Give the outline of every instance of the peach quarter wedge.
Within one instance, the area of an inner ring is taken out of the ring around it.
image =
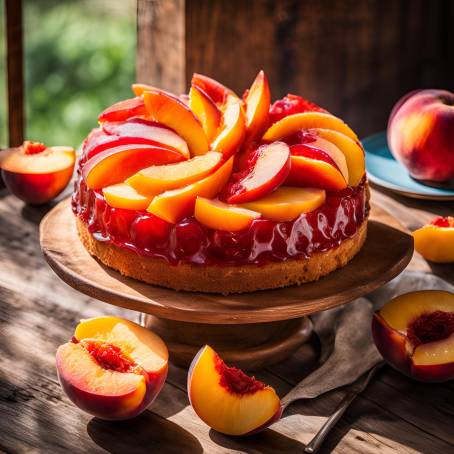
[[[248,203],[240,204],[241,207],[258,212],[265,218],[271,220],[279,222],[284,222],[293,220],[303,213],[314,211],[325,202],[326,194],[323,189],[309,188],[288,187],[282,186],[275,191],[260,199]]]
[[[344,134],[354,140],[358,140],[358,138],[348,125],[347,125],[340,119],[330,114],[321,112],[304,112],[287,116],[273,124],[265,133],[262,140],[269,141],[276,141],[292,135],[301,130],[307,130],[315,128],[319,128],[335,130]]]
[[[115,208],[135,210],[145,210],[150,204],[152,197],[148,197],[140,194],[132,187],[124,183],[119,183],[103,188],[102,191],[105,199],[108,205]]]
[[[213,173],[201,180],[181,188],[167,191],[154,197],[147,210],[147,211],[164,220],[171,223],[176,223],[185,217],[193,213],[197,197],[200,196],[208,198],[214,198],[225,185],[231,174],[233,166],[233,157],[227,161]]]
[[[220,125],[222,113],[212,99],[200,88],[192,84],[189,94],[189,106],[201,122],[203,129],[209,142],[213,140]]]
[[[149,117],[154,120],[172,129],[185,140],[188,145],[192,155],[198,155],[205,154],[208,150],[208,141],[200,121],[186,104],[176,97],[170,94],[160,90],[153,90],[151,91],[146,91],[143,95],[146,108]]]
[[[213,229],[233,232],[242,230],[250,226],[253,221],[261,217],[260,213],[236,206],[227,204],[222,202],[217,199],[209,199],[199,196],[196,201],[194,214],[196,219],[202,224]]]
[[[454,379],[454,294],[445,291],[433,290],[411,292],[398,296],[387,303],[374,315],[372,323],[372,332],[375,343],[379,351],[387,362],[396,369],[413,378],[423,381],[440,382]]]
[[[120,420],[134,417],[147,408],[160,392],[166,379],[168,368],[168,352],[165,344],[159,337],[150,331],[132,322],[116,317],[104,316],[81,321],[77,327],[71,341],[59,346],[56,355],[56,363],[59,379],[63,389],[73,403],[84,411],[102,419],[111,420]]]
[[[200,180],[214,171],[221,165],[223,157],[222,153],[212,152],[207,153],[188,160],[162,166],[153,166],[142,169],[137,173],[126,180],[126,183],[132,187],[141,194],[151,196],[159,194],[167,190],[175,189],[183,187]]]
[[[227,366],[215,351],[210,346],[204,346],[196,355],[189,369],[187,385],[190,402],[196,414],[209,426],[218,432],[234,436],[249,435],[264,429],[279,419],[282,413],[282,408],[280,400],[273,388],[254,378],[248,376],[237,368]]]

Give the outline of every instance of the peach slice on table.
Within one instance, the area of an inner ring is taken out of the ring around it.
[[[200,88],[192,84],[189,94],[189,107],[196,115],[201,122],[204,131],[209,142],[213,140],[216,134],[218,127],[220,126],[222,113],[212,99]]]
[[[171,223],[176,223],[185,217],[191,215],[194,211],[196,200],[198,196],[209,198],[214,198],[224,186],[231,174],[233,166],[233,157],[227,161],[213,173],[201,180],[181,188],[167,191],[154,197],[147,210],[147,211],[164,220]]]
[[[146,114],[146,110],[143,98],[138,96],[130,99],[124,100],[114,104],[103,111],[98,117],[98,122],[111,121],[123,121],[129,118],[137,116],[141,116]]]
[[[56,363],[59,379],[63,389],[74,404],[91,415],[108,420],[119,420],[131,418],[142,412],[158,395],[164,384],[168,369],[168,352],[165,344],[157,335],[133,322],[116,317],[104,316],[81,321],[75,331],[72,341],[59,346],[56,355]]]
[[[359,141],[355,140],[340,132],[330,129],[316,128],[312,131],[319,137],[329,141],[337,147],[344,154],[348,170],[348,183],[352,186],[357,186],[361,181],[365,173],[365,153]]]
[[[372,332],[376,346],[386,361],[396,369],[413,378],[423,381],[440,382],[454,379],[454,294],[449,292],[436,290],[428,290],[411,292],[394,298],[373,315]]]
[[[325,202],[326,195],[325,190],[314,188],[286,187],[282,186],[272,193],[258,200],[240,205],[240,206],[257,212],[267,219],[279,222],[284,222],[293,220],[303,213],[307,213],[315,210]]]
[[[223,85],[217,81],[207,76],[198,73],[194,73],[190,84],[196,86],[204,91],[215,103],[219,105],[223,105],[226,101],[229,95],[239,100],[239,97],[230,89]]]
[[[186,104],[176,97],[170,94],[160,90],[153,90],[151,91],[146,91],[143,96],[147,112],[150,118],[172,129],[185,140],[188,145],[192,155],[200,155],[208,152],[208,141],[200,121]]]
[[[454,217],[436,217],[430,224],[426,225],[412,233],[414,240],[416,251],[420,253],[423,257],[430,261],[440,263],[447,263],[454,262]]]
[[[187,385],[190,402],[195,412],[208,426],[221,433],[238,436],[251,434],[263,430],[273,423],[279,420],[282,413],[281,402],[274,389],[253,377],[248,376],[239,369],[227,366],[215,351],[210,346],[204,346],[196,355],[189,369]]]
[[[245,97],[246,111],[246,119],[247,141],[251,142],[259,138],[268,126],[269,121],[270,95],[270,90],[268,81],[263,71],[260,71],[257,76],[247,94]]]
[[[239,203],[243,203],[255,200],[273,191],[283,183],[289,174],[291,165],[290,156],[290,149],[285,143],[279,142],[274,143],[261,146],[255,152],[252,158],[249,162],[248,168],[234,174],[221,193],[221,200],[230,204]]]
[[[130,144],[104,150],[87,161],[82,170],[82,174],[89,189],[99,189],[114,184],[122,182],[142,168],[151,165],[161,165],[181,161],[183,158],[182,154],[177,151],[168,148],[164,148],[151,145],[145,145]]]
[[[34,204],[40,204],[47,203],[61,193],[68,184],[72,176],[75,162],[75,150],[70,147],[47,147],[42,143],[27,141],[21,146],[0,152],[0,167],[3,180],[8,189],[17,197],[27,203]]]
[[[210,228],[217,230],[221,230],[233,232],[242,230],[250,226],[253,221],[261,217],[260,213],[236,206],[227,204],[222,202],[217,199],[209,199],[202,197],[197,197],[194,214],[196,219],[202,224]]]
[[[340,119],[328,113],[318,112],[304,112],[287,116],[273,124],[265,133],[262,139],[269,142],[283,139],[296,133],[301,130],[306,130],[316,128],[331,129],[343,133],[357,142],[358,138],[348,125],[347,125]]]
[[[140,194],[151,196],[159,194],[167,190],[175,189],[183,187],[200,180],[214,171],[221,165],[223,158],[222,153],[213,152],[209,152],[203,155],[197,156],[189,160],[162,166],[153,166],[144,168],[126,180],[126,183],[136,190]]]
[[[102,191],[105,199],[108,205],[115,208],[118,208],[134,210],[145,210],[150,203],[152,198],[140,194],[132,187],[125,183],[119,183],[103,188]]]
[[[121,137],[127,139],[132,143],[137,143],[136,140],[140,139],[147,143],[170,148],[177,150],[186,158],[190,157],[188,146],[184,139],[182,138],[172,130],[156,123],[140,118],[135,118],[122,122],[106,122],[102,124],[102,130],[107,134]]]

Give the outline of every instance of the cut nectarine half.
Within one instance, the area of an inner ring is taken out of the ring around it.
[[[168,365],[168,352],[164,343],[157,335],[135,323],[116,317],[99,317],[91,319],[84,320],[77,326],[72,341],[62,345],[57,349],[56,360],[57,370],[62,387],[73,403],[83,410],[102,419],[113,420],[132,418],[146,409],[159,393],[163,386],[167,375]]]
[[[228,367],[214,350],[210,346],[205,346],[198,352],[189,369],[187,386],[190,402],[195,412],[208,426],[221,433],[238,436],[251,434],[264,429],[280,418],[282,411],[281,402],[273,388],[254,378],[248,376],[235,367]]]

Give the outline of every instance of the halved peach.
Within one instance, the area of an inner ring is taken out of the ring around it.
[[[269,120],[270,94],[269,83],[263,71],[260,71],[254,81],[245,98],[246,110],[246,119],[247,141],[251,142],[261,137],[262,134],[268,126]]]
[[[146,114],[145,104],[143,98],[139,96],[125,100],[119,102],[114,104],[103,111],[98,117],[98,122],[111,121],[122,121],[132,117],[144,115]]]
[[[202,89],[216,104],[220,105],[224,104],[228,96],[232,96],[238,99],[240,98],[230,89],[223,85],[217,81],[207,76],[198,73],[194,73],[191,81],[191,85],[194,85]]]
[[[224,186],[231,174],[233,165],[233,157],[232,157],[213,173],[201,180],[179,189],[170,190],[154,197],[147,210],[156,216],[170,223],[175,223],[194,212],[195,203],[198,196],[210,198],[214,198]]]
[[[102,124],[102,130],[109,135],[119,136],[122,138],[128,139],[129,143],[137,143],[137,139],[141,139],[146,143],[174,149],[178,151],[186,158],[190,157],[188,146],[184,139],[170,129],[156,123],[140,118],[135,118],[122,122],[106,122]]]
[[[47,203],[58,195],[68,184],[72,176],[75,162],[75,152],[73,148],[67,147],[47,147],[40,143],[27,141],[21,146],[0,152],[0,167],[3,180],[8,189],[17,197],[27,203],[34,204]]]
[[[212,142],[211,145],[211,149],[222,153],[226,158],[237,152],[242,144],[246,133],[246,126],[244,113],[240,102],[228,96],[229,101],[226,104],[222,116],[222,124],[218,130],[218,134]]]
[[[290,221],[297,218],[301,214],[313,211],[325,203],[326,194],[323,189],[310,188],[288,187],[282,186],[272,193],[267,195],[261,199],[239,205],[243,207],[261,213],[264,218],[279,222],[283,222]]]
[[[196,156],[189,160],[163,166],[153,166],[144,168],[126,180],[126,183],[132,187],[141,194],[152,196],[159,194],[167,190],[180,188],[200,180],[216,170],[221,164],[223,157],[222,153],[213,152],[209,152],[204,155]]]
[[[223,190],[220,198],[230,204],[250,202],[257,199],[273,191],[283,183],[287,177],[290,171],[290,149],[284,142],[275,142],[274,143],[261,146],[256,151],[249,163],[249,168],[234,174],[229,182]]]
[[[328,113],[318,112],[305,112],[290,115],[274,123],[265,133],[262,140],[269,141],[274,141],[283,139],[296,133],[301,130],[307,130],[315,128],[319,128],[335,130],[344,134],[357,142],[358,138],[348,125],[347,125],[340,119]]]
[[[204,131],[209,143],[213,140],[220,125],[221,121],[221,112],[212,99],[200,88],[192,84],[189,94],[189,107],[196,115],[201,122]]]
[[[159,147],[151,145],[129,144],[107,149],[97,154],[86,162],[82,170],[82,173],[87,185],[91,189],[99,189],[114,184],[122,182],[142,168],[147,166],[167,164],[180,161],[184,158],[180,152],[167,148]]]
[[[215,351],[210,346],[204,346],[197,354],[190,366],[187,383],[189,399],[194,411],[208,426],[221,433],[238,436],[251,434],[264,429],[279,419],[282,413],[281,402],[274,389],[253,377],[248,376],[239,369],[227,366]]]
[[[194,215],[197,220],[204,225],[213,229],[233,232],[242,230],[248,227],[254,219],[260,218],[260,213],[250,210],[221,202],[217,199],[209,199],[202,197],[197,197]]]
[[[454,379],[454,294],[444,291],[428,290],[411,292],[394,298],[375,313],[372,323],[372,333],[376,346],[386,361],[392,366],[405,374],[418,380],[438,382]]]
[[[150,118],[172,129],[184,139],[188,145],[192,155],[199,155],[208,152],[208,142],[205,133],[199,120],[187,105],[176,97],[166,92],[159,90],[153,90],[151,91],[146,91],[143,96],[147,112]]]
[[[416,251],[420,253],[424,258],[433,262],[442,263],[447,263],[454,262],[454,217],[437,217],[430,224],[426,225],[412,233],[414,240]]]
[[[318,136],[331,142],[344,154],[348,170],[348,183],[352,186],[357,186],[361,181],[365,173],[365,153],[359,141],[353,139],[342,133],[332,129],[317,128],[313,130]]]
[[[102,189],[104,197],[108,205],[117,208],[136,210],[145,210],[150,203],[152,198],[138,193],[134,188],[125,183],[119,183],[104,188]]]
[[[168,352],[165,344],[157,335],[133,322],[116,317],[104,316],[81,321],[76,328],[72,341],[60,346],[56,354],[56,363],[59,379],[63,389],[73,403],[83,410],[102,419],[117,420],[132,418],[142,412],[156,398],[163,386],[168,372]]]

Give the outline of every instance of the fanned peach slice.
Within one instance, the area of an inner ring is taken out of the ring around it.
[[[98,117],[98,122],[111,121],[122,121],[132,117],[137,116],[145,115],[146,111],[144,101],[142,97],[136,97],[134,98],[128,99],[114,104],[108,108],[103,111]]]
[[[122,122],[106,122],[102,124],[102,129],[106,134],[120,137],[126,139],[131,143],[137,143],[138,138],[146,143],[174,149],[178,151],[186,158],[190,157],[188,146],[184,139],[182,138],[172,130],[156,123],[140,118],[135,118]]]
[[[376,346],[386,361],[392,366],[403,373],[419,380],[438,382],[454,379],[454,294],[445,291],[431,290],[412,292],[398,296],[383,306],[380,310],[375,313],[372,323],[372,332]]]
[[[318,136],[329,141],[342,151],[346,159],[346,163],[348,168],[348,183],[352,186],[357,186],[365,175],[365,154],[360,142],[357,141],[340,132],[330,129],[317,128],[313,130]]]
[[[260,71],[257,76],[247,94],[245,98],[246,108],[246,119],[247,141],[250,142],[260,137],[268,126],[269,120],[270,94],[269,83],[263,71]]]
[[[194,85],[202,89],[216,104],[221,105],[225,103],[228,96],[233,96],[239,100],[239,97],[230,89],[226,87],[217,81],[207,76],[198,73],[194,73],[191,81],[191,85]]]
[[[442,263],[447,263],[454,262],[454,217],[436,217],[431,223],[420,228],[413,232],[416,251],[420,253],[425,258],[433,262]]]
[[[189,94],[189,107],[196,115],[201,122],[204,131],[209,142],[213,140],[220,125],[221,121],[221,112],[212,99],[200,88],[192,84]]]
[[[154,90],[156,90],[156,87],[151,86],[151,85],[139,83],[135,83],[131,85],[131,88],[136,97],[142,96],[145,91]]]
[[[194,214],[196,219],[204,225],[213,229],[233,232],[242,230],[248,227],[254,219],[260,218],[261,214],[254,211],[231,205],[222,202],[217,199],[209,199],[202,197],[197,197]]]
[[[166,164],[180,161],[184,158],[179,152],[166,148],[158,147],[150,145],[141,145],[134,144],[130,145],[125,145],[107,149],[97,154],[92,158],[88,160],[83,168],[82,173],[87,185],[91,189],[97,189],[121,182],[132,175],[145,166]]]
[[[189,160],[163,166],[153,166],[142,169],[137,173],[126,180],[126,183],[132,187],[141,194],[152,196],[159,194],[167,190],[180,188],[200,180],[214,171],[221,164],[223,157],[222,153],[213,152],[209,152],[204,155],[196,156]]]
[[[244,139],[246,130],[245,123],[245,118],[241,104],[233,98],[229,97],[222,116],[222,125],[220,126],[219,133],[211,144],[211,149],[223,153],[224,157],[228,157],[235,153],[240,147]]]
[[[188,145],[192,155],[200,155],[208,152],[208,143],[207,138],[200,122],[193,112],[189,108],[189,107],[180,100],[172,95],[160,90],[154,90],[150,91],[146,91],[143,96],[148,115],[154,120],[172,129],[184,139]]]
[[[188,375],[188,393],[190,402],[195,412],[208,426],[221,433],[238,436],[250,434],[264,429],[279,419],[282,413],[282,409],[280,400],[273,388],[254,378],[248,376],[240,370],[234,367],[228,367],[214,350],[208,346],[204,346],[198,353],[192,362]]]
[[[107,204],[113,207],[118,208],[134,210],[145,210],[151,202],[151,198],[140,194],[132,187],[124,183],[120,183],[103,188],[103,194]]]
[[[85,411],[102,419],[115,420],[132,418],[142,412],[155,398],[162,388],[167,375],[168,365],[168,353],[164,342],[152,332],[130,321],[114,317],[98,317],[82,321],[77,327],[72,341],[62,345],[57,349],[56,360],[57,370],[62,387],[72,402]]]
[[[297,218],[300,214],[310,212],[315,210],[325,202],[326,194],[323,189],[290,187],[280,187],[274,192],[258,200],[240,205],[242,207],[261,213],[264,218],[279,222],[283,222],[290,221]]]
[[[42,143],[26,141],[21,147],[13,148],[0,152],[0,163],[1,173],[6,186],[14,195],[27,203],[34,204],[47,203],[58,195],[68,184],[72,176],[75,162],[75,150],[69,147],[47,147]]]
[[[212,198],[216,197],[229,178],[233,167],[233,156],[213,173],[201,180],[179,189],[170,190],[154,197],[147,210],[156,216],[170,223],[175,223],[187,216],[193,213],[197,196]]]
[[[251,165],[247,169],[234,174],[233,176],[222,192],[221,199],[231,204],[248,202],[260,198],[278,188],[285,180],[289,174],[291,162],[290,159],[290,149],[285,143],[279,142],[261,146],[256,150],[252,160],[248,163]]]
[[[305,112],[287,116],[273,124],[266,132],[263,137],[263,140],[268,141],[274,141],[283,139],[296,133],[301,130],[306,130],[316,128],[331,129],[342,133],[354,140],[358,140],[356,134],[340,119],[330,114],[321,112]]]

